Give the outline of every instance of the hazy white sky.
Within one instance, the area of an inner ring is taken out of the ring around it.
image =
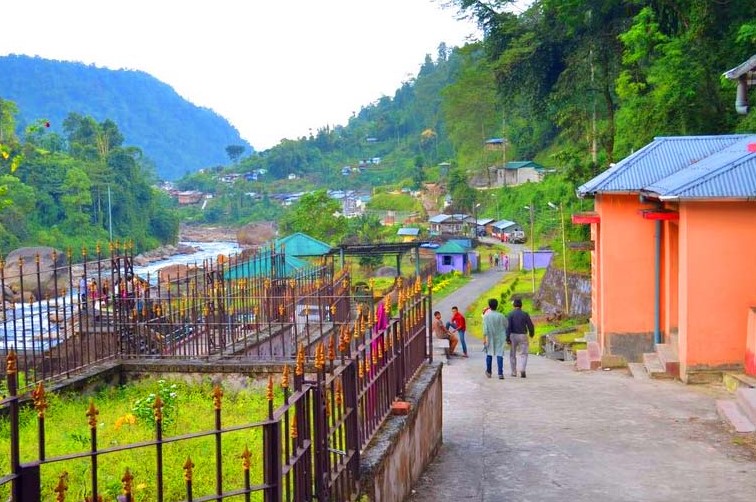
[[[18,54],[90,64],[113,69],[140,69],[173,87],[182,96],[197,105],[210,108],[230,121],[257,151],[272,147],[283,138],[295,139],[326,125],[346,124],[350,115],[383,95],[392,96],[401,83],[416,75],[427,53],[435,59],[438,45],[443,41],[449,46],[462,45],[468,35],[479,36],[473,23],[456,20],[456,12],[430,0],[216,0],[212,2],[192,0],[8,0],[2,7],[3,26],[0,36],[0,55]]]

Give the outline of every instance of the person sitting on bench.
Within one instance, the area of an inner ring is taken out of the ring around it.
[[[457,335],[449,331],[445,326],[441,318],[441,313],[438,311],[434,311],[434,319],[432,325],[432,331],[435,336],[440,339],[449,339],[449,356],[454,356],[458,341]]]

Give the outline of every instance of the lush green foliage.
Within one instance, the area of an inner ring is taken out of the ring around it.
[[[367,204],[367,209],[372,210],[391,210],[401,212],[414,212],[421,213],[423,210],[422,205],[418,199],[408,194],[402,193],[376,193]]]
[[[0,157],[0,186],[4,187],[0,199],[0,251],[4,254],[22,245],[49,245],[62,250],[71,249],[77,253],[82,248],[94,249],[97,243],[109,242],[111,227],[113,239],[132,240],[138,250],[153,248],[161,243],[174,242],[178,231],[178,219],[171,200],[163,193],[153,188],[154,175],[142,162],[140,150],[122,145],[124,139],[115,123],[109,120],[98,123],[92,118],[70,113],[63,125],[65,136],[50,131],[43,120],[28,127],[22,140],[15,135],[13,108],[7,101],[0,101],[0,108],[11,111],[1,115],[0,129],[4,131],[0,145],[7,154]]]

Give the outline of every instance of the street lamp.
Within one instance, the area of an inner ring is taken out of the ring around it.
[[[481,205],[482,204],[478,203],[474,205],[473,210],[474,227],[473,232],[473,240],[477,240],[478,234],[478,227],[477,210]]]
[[[534,223],[534,207],[531,205],[527,205],[523,208],[529,210],[530,214],[530,228],[531,250],[531,268],[532,290],[534,295],[536,291],[535,282],[535,261],[534,248],[535,244]]]
[[[562,244],[563,274],[564,296],[565,313],[569,316],[570,312],[569,307],[569,299],[567,278],[566,249],[566,245],[565,226],[563,206],[561,202],[557,205],[551,202],[548,202],[548,206],[559,211],[561,224]]]

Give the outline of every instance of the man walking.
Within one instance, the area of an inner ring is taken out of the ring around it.
[[[528,313],[522,310],[522,300],[516,297],[513,302],[514,310],[508,314],[507,343],[511,343],[510,357],[511,373],[513,377],[517,377],[518,356],[520,360],[519,366],[521,378],[526,378],[526,369],[529,350],[529,338],[533,338],[535,334],[533,323]]]
[[[494,297],[488,300],[489,311],[484,314],[483,319],[484,352],[486,353],[486,369],[485,374],[490,379],[492,375],[492,359],[495,354],[497,361],[498,379],[504,379],[503,370],[503,356],[507,334],[507,320],[505,316],[496,310],[498,306],[498,302]]]
[[[460,341],[463,353],[463,357],[467,358],[468,356],[467,347],[465,338],[466,330],[466,321],[463,315],[459,311],[458,306],[452,306],[452,316],[450,322],[447,322],[446,326],[447,330],[450,328],[455,329]]]

